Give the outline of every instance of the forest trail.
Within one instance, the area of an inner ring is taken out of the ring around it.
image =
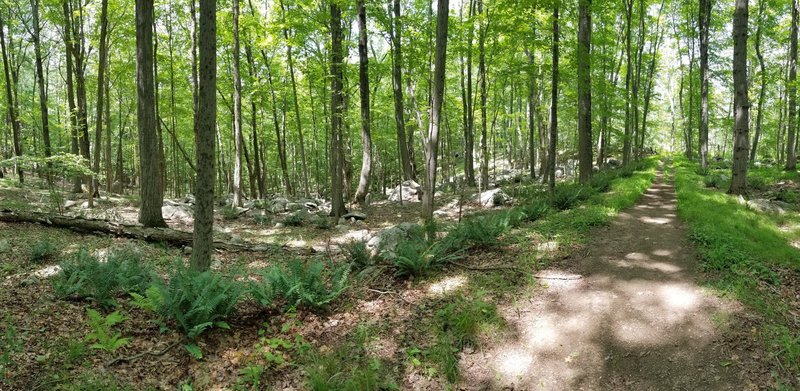
[[[741,363],[723,337],[729,318],[741,306],[720,299],[697,284],[696,256],[683,226],[676,214],[676,193],[670,178],[664,178],[663,166],[655,182],[636,205],[620,213],[611,225],[594,231],[587,247],[537,276],[553,276],[540,280],[547,286],[529,299],[500,310],[512,330],[510,335],[484,350],[465,355],[460,363],[465,377],[465,389],[567,390],[591,389],[606,390],[722,390],[747,388],[737,376]]]

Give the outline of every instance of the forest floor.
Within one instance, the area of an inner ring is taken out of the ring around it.
[[[678,219],[673,167],[650,158],[635,172],[619,176],[607,190],[571,207],[510,228],[488,246],[470,249],[460,260],[410,280],[393,276],[390,268],[381,273],[354,273],[348,291],[325,310],[263,308],[251,299],[243,300],[229,320],[230,330],[212,328],[197,341],[205,357],[196,360],[180,347],[132,361],[112,363],[114,358],[157,352],[182,340],[182,332],[160,325],[149,311],[133,307],[130,298],[120,297],[115,308],[128,318],[113,329],[132,341],[113,353],[91,348],[86,336],[93,331],[87,320],[87,310],[97,306],[92,301],[60,300],[44,275],[37,273],[58,263],[59,255],[32,262],[30,255],[41,242],[53,243],[61,255],[83,248],[93,254],[133,245],[160,275],[168,274],[176,259],[185,259],[184,249],[107,236],[83,235],[66,230],[30,224],[0,223],[0,357],[9,352],[10,362],[0,361],[0,390],[140,390],[163,389],[200,390],[392,390],[509,390],[614,389],[631,390],[720,389],[789,389],[797,379],[787,364],[800,347],[790,319],[800,308],[798,269],[784,268],[782,284],[742,290],[760,299],[761,289],[785,304],[761,315],[744,299],[712,284],[717,277],[701,268],[703,261],[688,224]],[[344,254],[321,253],[301,254],[276,247],[272,252],[216,252],[220,272],[243,272],[250,279],[264,268],[295,258],[329,257],[336,262],[348,262]],[[386,224],[373,216],[395,219],[414,214],[417,203],[401,207],[377,208],[365,225],[354,225],[348,230],[379,229]],[[339,233],[307,227],[286,227],[293,233],[324,241]],[[764,344],[775,321],[788,330],[784,346]],[[216,221],[238,233],[237,222]],[[794,222],[794,217],[782,217],[781,223]],[[525,193],[508,188],[509,195]]]

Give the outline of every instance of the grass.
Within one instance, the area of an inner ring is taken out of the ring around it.
[[[800,250],[792,247],[791,242],[800,239],[799,219],[797,215],[784,216],[762,213],[749,209],[735,198],[720,191],[705,187],[703,177],[697,173],[697,165],[679,157],[675,165],[679,216],[688,223],[691,237],[696,244],[703,260],[702,265],[708,272],[709,284],[721,292],[731,295],[761,314],[766,325],[761,332],[766,344],[788,373],[800,373],[800,330],[790,328],[790,313],[786,303],[777,295],[774,286],[780,284],[777,268],[785,268],[796,272],[800,270]],[[774,168],[758,168],[749,177],[759,178],[756,182],[757,187],[765,187],[777,181],[797,177],[796,173],[783,173]],[[796,229],[780,229],[781,225],[793,225]]]

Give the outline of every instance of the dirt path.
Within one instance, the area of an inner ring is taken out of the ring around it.
[[[563,390],[687,390],[694,389],[713,390],[742,389],[747,387],[738,377],[738,356],[727,348],[722,335],[730,317],[739,307],[705,291],[697,283],[696,256],[688,240],[686,231],[676,216],[676,197],[673,185],[659,174],[654,185],[647,191],[637,205],[621,213],[611,226],[595,231],[585,249],[562,262],[562,268],[547,269],[546,289],[534,295],[530,302],[523,302],[502,311],[512,331],[511,336],[484,350],[465,355],[461,363],[465,378],[464,389]]]

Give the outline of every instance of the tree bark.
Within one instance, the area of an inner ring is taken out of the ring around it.
[[[766,97],[766,73],[764,56],[761,50],[762,34],[763,15],[765,4],[764,0],[759,1],[757,28],[755,42],[754,46],[760,69],[760,85],[758,105],[758,110],[754,137],[750,154],[750,161],[756,161],[758,145],[761,135],[763,121],[764,105]]]
[[[479,19],[479,32],[478,43],[479,57],[478,76],[480,81],[480,85],[481,135],[480,145],[481,149],[480,180],[480,188],[484,190],[488,189],[489,173],[489,146],[488,148],[489,141],[487,131],[487,94],[486,89],[487,85],[486,76],[485,50],[486,28],[486,23],[484,19],[487,18],[483,8],[483,0],[477,0],[477,11]]]
[[[213,248],[213,224],[214,186],[216,181],[215,160],[215,134],[217,103],[216,96],[216,51],[217,47],[216,38],[216,0],[199,0],[199,32],[198,36],[199,56],[198,102],[195,145],[197,170],[193,240],[193,247],[191,263],[193,268],[200,270],[206,270],[210,267]]]
[[[292,89],[296,126],[298,134],[298,144],[300,152],[301,167],[302,180],[304,195],[308,196],[310,192],[309,188],[308,171],[308,165],[306,159],[304,137],[302,123],[300,113],[296,79],[294,68],[294,60],[291,41],[290,40],[288,28],[283,27],[283,34],[286,41],[286,51],[289,68],[290,79]],[[283,1],[280,2],[281,8],[285,13]]]
[[[243,206],[241,185],[242,169],[243,136],[242,133],[242,103],[241,94],[242,86],[240,72],[240,53],[239,30],[239,0],[232,0],[233,38],[233,63],[232,70],[234,90],[233,95],[233,119],[235,152],[233,180],[233,205],[239,208]]]
[[[593,163],[592,156],[592,121],[591,98],[591,60],[590,56],[591,50],[591,0],[579,0],[578,43],[577,51],[578,111],[579,161],[579,182],[584,183],[588,182],[591,176]]]
[[[331,196],[332,202],[331,215],[338,219],[346,212],[343,197],[343,180],[342,173],[343,163],[342,128],[344,99],[343,92],[343,54],[342,43],[343,39],[341,15],[341,10],[335,2],[330,2],[331,61],[330,59],[331,80],[331,150],[330,154]]]
[[[407,145],[406,138],[403,95],[402,72],[401,30],[402,26],[400,19],[401,15],[400,6],[400,0],[393,0],[393,9],[394,17],[390,29],[390,33],[392,45],[392,66],[393,90],[395,113],[395,118],[398,146],[401,162],[401,166],[403,174],[403,179],[407,180],[416,178],[410,157],[409,150],[412,146]]]
[[[427,178],[423,194],[422,217],[428,227],[432,229],[438,158],[438,140],[445,83],[446,51],[447,47],[449,0],[438,0],[437,11],[434,70],[429,127],[425,142],[425,153]],[[429,232],[430,236],[435,236],[435,232]]]
[[[43,60],[40,37],[39,8],[39,0],[31,0],[33,29],[33,36],[36,67],[36,74],[38,85],[41,121],[45,157],[50,157],[52,154],[49,126],[48,100],[47,95],[46,85],[43,68]],[[53,179],[48,175],[48,183]]]
[[[786,149],[786,170],[795,170],[797,158],[795,145],[797,132],[797,88],[796,84],[797,74],[797,56],[798,34],[798,5],[797,0],[792,0],[791,4],[792,10],[792,22],[790,42],[789,63],[788,96],[788,127]]]
[[[708,166],[708,130],[709,112],[708,87],[709,81],[708,58],[709,32],[709,27],[711,15],[711,0],[699,0],[700,47],[700,66],[701,88],[701,111],[699,129],[699,150],[700,166],[702,170],[706,170]]]
[[[14,154],[16,157],[22,156],[21,136],[21,132],[19,120],[17,116],[17,107],[15,97],[12,91],[13,80],[11,76],[11,72],[8,57],[8,52],[4,30],[4,21],[0,15],[0,49],[2,53],[3,66],[4,70],[8,118],[11,123]],[[24,175],[22,170],[18,167],[17,172],[20,183],[24,183]]]
[[[633,61],[631,50],[631,36],[632,12],[633,0],[626,0],[626,9],[625,18],[626,22],[625,47],[627,58],[625,85],[626,97],[623,144],[623,165],[629,164],[631,156],[631,139],[632,135],[631,122],[632,99],[631,92]]]
[[[97,85],[96,104],[95,131],[95,144],[92,169],[99,177],[100,169],[100,153],[102,147],[103,110],[104,102],[103,98],[104,92],[107,61],[108,7],[108,0],[102,0],[101,5],[100,24],[99,55]],[[91,205],[94,197],[99,196],[99,178],[95,177],[90,183],[91,187],[90,191],[93,195],[89,199]],[[110,177],[105,180],[109,181]]]
[[[71,15],[67,0],[62,1],[62,9],[64,16],[64,23],[63,34],[65,47],[66,83],[69,125],[71,138],[71,153],[74,155],[80,155],[79,138],[77,120],[77,112],[75,100],[74,75],[74,67],[72,53],[72,36]],[[76,176],[73,183],[73,193],[82,193],[81,180],[80,176]]]
[[[158,141],[156,130],[155,104],[154,100],[155,92],[153,66],[153,2],[148,0],[136,0],[137,84],[137,95],[138,101],[137,110],[140,156],[140,196],[141,204],[139,214],[139,222],[148,227],[166,227],[161,211],[163,200],[163,184]]]
[[[731,185],[729,190],[730,194],[743,194],[746,190],[747,165],[749,142],[749,109],[747,67],[748,12],[748,0],[736,0],[733,21],[733,40],[734,44],[733,57],[733,68],[734,102],[735,131]],[[796,32],[797,18],[797,9],[793,2],[793,25]],[[793,47],[796,52],[796,38]],[[790,72],[795,67],[791,66]],[[795,88],[792,82],[791,87]]]
[[[364,206],[370,183],[372,167],[372,143],[370,129],[371,116],[370,115],[370,101],[368,56],[367,21],[364,0],[357,0],[357,4],[359,31],[359,41],[358,45],[359,55],[359,80],[361,115],[362,157],[362,163],[359,182],[355,195],[355,201]]]
[[[552,42],[552,68],[550,117],[549,138],[548,163],[548,185],[550,196],[553,199],[555,190],[555,170],[557,147],[558,125],[558,90],[559,70],[558,66],[559,60],[559,0],[555,0],[552,18],[552,31],[553,35]]]

